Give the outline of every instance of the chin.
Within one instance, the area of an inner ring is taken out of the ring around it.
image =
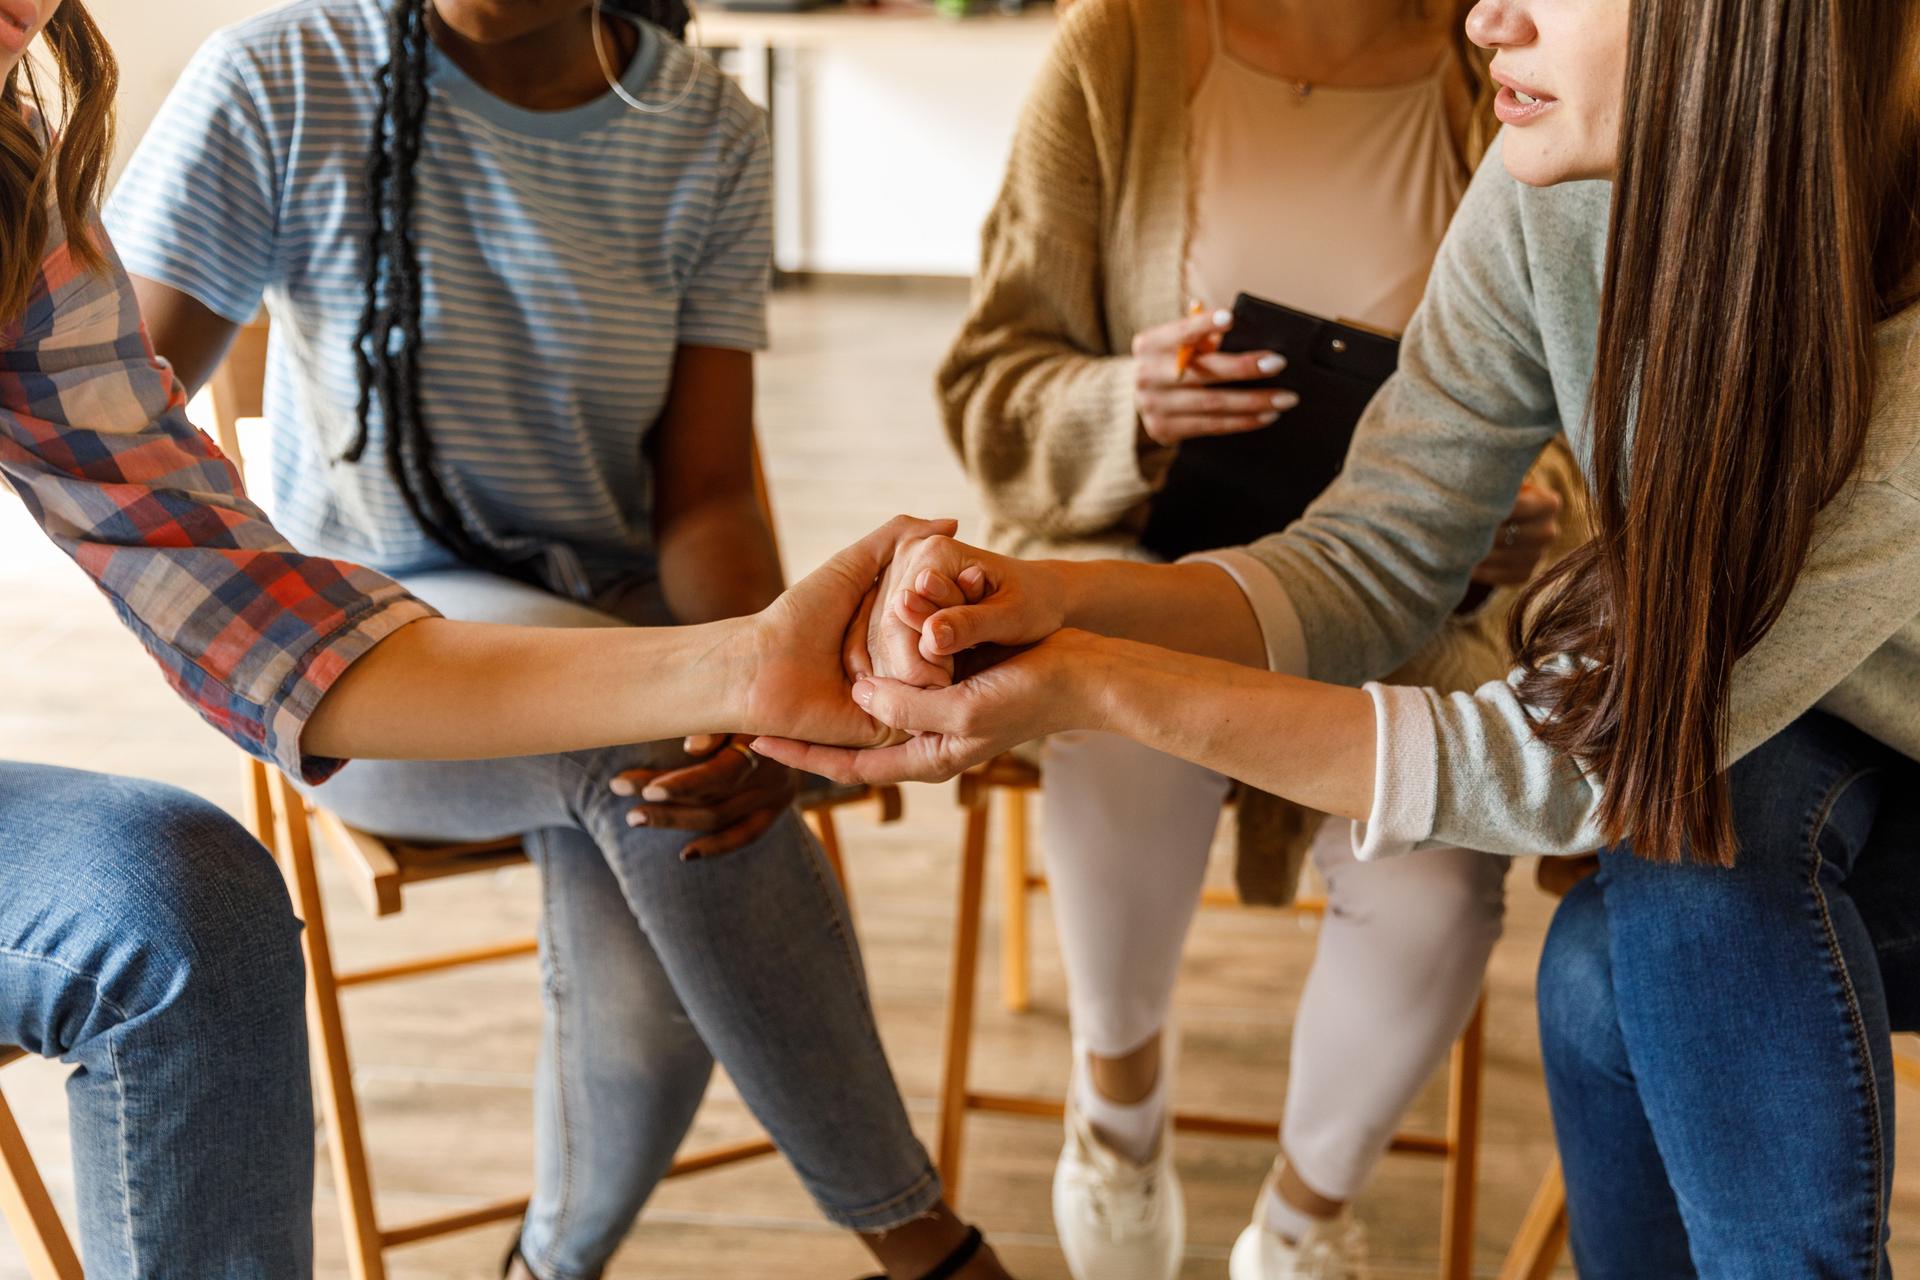
[[[1610,161],[1574,154],[1543,139],[1538,140],[1516,137],[1517,129],[1505,129],[1502,144],[1502,158],[1508,172],[1517,182],[1534,187],[1549,187],[1563,183],[1613,177],[1614,166]]]

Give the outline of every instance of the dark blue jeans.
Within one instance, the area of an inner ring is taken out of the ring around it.
[[[1539,1008],[1543,1053],[1567,1183],[1573,1251],[1582,1280],[1867,1278],[1890,1275],[1886,1252],[1893,1152],[1893,1089],[1890,1030],[1920,1026],[1920,766],[1824,713],[1811,713],[1733,768],[1731,779],[1740,854],[1735,869],[1649,864],[1623,849],[1603,854],[1600,873],[1570,892],[1553,922],[1540,968]]]
[[[79,1200],[80,1244],[88,1280],[306,1280],[312,1275],[312,1120],[298,924],[269,854],[226,814],[190,794],[157,784],[48,767],[0,762],[0,1041],[74,1065],[68,1088]]]

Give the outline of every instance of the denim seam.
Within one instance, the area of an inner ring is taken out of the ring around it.
[[[839,946],[839,951],[868,1015],[864,1030],[873,1048],[886,1061],[885,1049],[878,1036],[877,1021],[865,973],[844,927],[842,909],[837,909],[824,867],[824,855],[810,825],[793,809],[793,819],[801,829],[809,874],[821,898],[821,903]],[[883,1201],[853,1209],[836,1208],[843,1217],[862,1221],[924,1194],[929,1185],[937,1185],[939,1175],[928,1163],[909,1187]],[[868,1226],[860,1225],[855,1230],[872,1230]]]
[[[569,1060],[566,1020],[558,1010],[567,998],[565,975],[553,944],[552,909],[551,897],[543,882],[541,893],[545,957],[553,972],[554,1009],[547,1013],[554,1023],[554,1084],[561,1155],[561,1169],[558,1207],[546,1246],[547,1253],[551,1253],[555,1241],[563,1239],[574,1209],[575,1151],[568,1120],[570,1111]],[[537,1269],[540,1275],[551,1275],[550,1257],[543,1256]]]
[[[1863,768],[1836,780],[1809,824],[1805,838],[1809,856],[1809,884],[1826,939],[1830,959],[1839,978],[1859,1060],[1859,1070],[1866,1083],[1865,1095],[1870,1131],[1869,1144],[1873,1174],[1874,1223],[1867,1250],[1874,1279],[1880,1278],[1881,1241],[1885,1232],[1886,1210],[1884,1189],[1885,1157],[1878,1087],[1864,1015],[1832,919],[1828,899],[1820,884],[1820,870],[1825,860],[1818,847],[1818,837],[1827,828],[1833,809],[1848,788],[1874,770]]]
[[[824,856],[811,828],[795,809],[790,811],[803,832],[807,866],[812,880],[821,897],[821,902],[836,939],[841,957],[868,1014],[865,1030],[871,1045],[885,1056],[885,1049],[877,1034],[877,1015],[873,1007],[865,971],[859,961],[856,949],[843,926],[842,911],[835,906],[833,893],[823,870]]]
[[[132,1222],[133,1213],[128,1134],[129,1130],[126,1108],[125,1076],[120,1066],[116,1045],[109,1039],[107,1050],[114,1077],[118,1122],[122,1209],[127,1256],[135,1275],[145,1274],[145,1270],[140,1264]]]

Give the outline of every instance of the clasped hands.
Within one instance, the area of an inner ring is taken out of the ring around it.
[[[799,791],[795,770],[850,783],[944,781],[1015,746],[1070,729],[1107,729],[1126,662],[1146,660],[1139,647],[1067,627],[1076,579],[1067,565],[1002,557],[955,540],[956,524],[902,516],[838,554],[759,614],[733,623],[718,646],[717,723],[729,723],[736,732],[688,740],[693,765],[665,774],[625,774],[613,787],[642,801],[633,812],[634,824],[701,831],[686,857],[730,852],[763,835]],[[1500,542],[1473,576],[1488,587],[1526,581],[1557,534],[1558,500],[1529,487],[1520,496]]]
[[[841,668],[851,702],[875,722],[876,741],[849,746],[780,735],[759,736],[751,745],[755,752],[785,765],[845,782],[943,781],[1016,745],[1073,727],[1097,727],[1106,640],[1065,627],[1067,585],[1053,566],[996,555],[954,540],[950,522],[899,521],[893,554],[862,598],[842,637]]]
[[[1001,715],[1006,728],[989,734],[982,719],[991,703],[997,715],[1016,706],[1029,715],[1048,708],[1030,694],[1048,689],[1051,652],[988,651],[1005,662],[965,683],[966,696],[921,702],[953,684],[954,655],[982,643],[1024,645],[1057,631],[1059,613],[1043,608],[1049,588],[1036,568],[954,543],[955,523],[899,517],[835,556],[757,615],[717,625],[713,661],[714,722],[734,731],[687,738],[688,764],[673,769],[628,772],[610,781],[614,793],[635,799],[628,821],[635,826],[692,833],[681,857],[691,860],[733,852],[762,837],[800,791],[800,771],[848,783],[944,779],[989,755],[1010,732],[1009,746],[1039,735],[1018,733],[1026,718]],[[920,633],[927,620],[948,643],[944,651]]]

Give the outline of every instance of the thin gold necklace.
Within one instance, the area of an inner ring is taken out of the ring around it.
[[[1382,43],[1390,35],[1396,32],[1407,21],[1405,12],[1394,19],[1365,41],[1345,58],[1330,72],[1321,77],[1319,83],[1335,80],[1361,58]],[[1316,87],[1316,81],[1302,78],[1293,80],[1293,93],[1297,104],[1304,104]]]

